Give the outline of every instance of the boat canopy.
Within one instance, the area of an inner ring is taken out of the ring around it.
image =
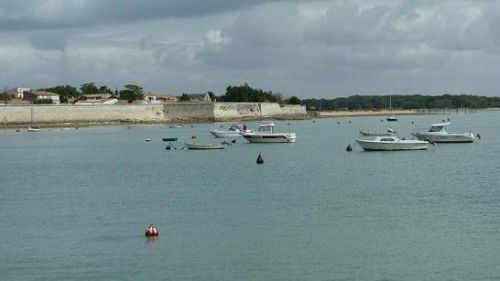
[[[428,132],[437,132],[444,131],[445,126],[449,125],[451,123],[447,122],[444,122],[446,123],[440,123],[432,124],[431,127]]]
[[[263,124],[258,127],[258,131],[261,132],[270,132],[272,133],[273,131],[274,123],[270,123],[268,124]]]
[[[446,122],[442,123],[438,123],[430,125],[433,127],[438,126],[440,126],[442,127],[450,125],[450,122]]]

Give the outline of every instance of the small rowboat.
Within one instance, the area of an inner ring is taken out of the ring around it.
[[[198,141],[187,141],[186,143],[185,141],[185,145],[188,149],[195,150],[199,150],[218,149],[223,149],[225,148],[224,144],[218,143],[218,142]]]
[[[167,142],[168,141],[177,141],[178,139],[179,138],[171,137],[164,137],[166,138],[162,138],[162,140]]]

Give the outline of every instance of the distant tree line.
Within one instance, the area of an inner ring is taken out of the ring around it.
[[[131,103],[136,100],[140,100],[144,98],[143,88],[137,85],[131,84],[124,85],[122,89],[113,91],[105,85],[99,86],[92,82],[88,82],[81,85],[79,89],[70,85],[60,85],[52,87],[37,89],[40,90],[55,93],[59,95],[61,103],[74,102],[81,100],[86,100],[85,95],[98,94],[108,94],[113,98],[125,100]],[[225,94],[218,96],[210,91],[208,93],[213,101],[228,102],[271,102],[283,104],[300,104],[301,100],[295,96],[284,98],[280,93],[253,88],[246,83],[239,86],[227,86]],[[179,98],[180,101],[190,101],[189,94],[184,93]],[[10,97],[2,92],[0,99],[7,101]]]
[[[500,107],[500,97],[492,97],[469,95],[454,95],[444,94],[446,95],[435,96],[413,95],[394,95],[390,96],[360,95],[331,99],[306,99],[301,101],[301,104],[306,106],[307,110],[376,110],[389,108],[389,99],[392,98],[392,109],[422,109],[445,108],[481,108]]]

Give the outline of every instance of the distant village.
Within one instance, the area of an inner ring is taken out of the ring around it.
[[[125,104],[170,104],[182,101],[188,101],[194,103],[210,103],[214,101],[211,97],[209,93],[191,94],[183,94],[182,96],[178,97],[166,94],[159,94],[150,92],[142,93],[137,97],[132,100],[131,99],[120,97],[120,92],[112,93],[108,91],[97,91],[96,93],[82,94],[77,97],[67,97],[64,102],[61,101],[61,95],[56,93],[44,90],[37,90],[29,88],[17,87],[4,91],[3,96],[4,104],[13,105],[46,104],[52,104],[57,105],[61,103],[79,105],[102,105]]]

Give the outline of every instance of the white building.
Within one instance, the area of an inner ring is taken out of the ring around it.
[[[16,87],[18,88],[13,88],[7,91],[8,94],[13,94],[18,99],[23,99],[24,97],[24,92],[28,92],[31,91],[31,88],[26,88]]]
[[[52,104],[60,104],[60,99],[58,94],[50,92],[44,91],[27,91],[25,92],[24,93],[24,99],[28,100],[32,102],[39,100],[52,100]]]

